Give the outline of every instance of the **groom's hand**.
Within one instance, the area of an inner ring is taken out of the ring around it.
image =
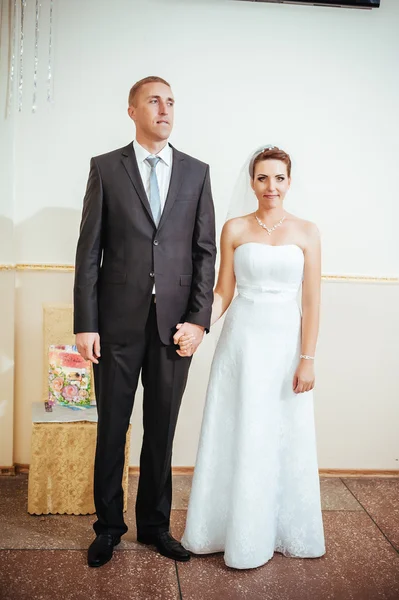
[[[98,364],[101,353],[100,346],[100,337],[98,333],[90,332],[85,333],[78,333],[75,338],[76,342],[75,342],[79,353],[85,360],[89,360],[93,363]]]
[[[186,322],[182,324],[180,323],[176,325],[176,329],[178,330],[174,336],[173,340],[175,345],[179,345],[179,349],[176,351],[179,356],[186,357],[192,356],[196,351],[204,336],[204,327]]]

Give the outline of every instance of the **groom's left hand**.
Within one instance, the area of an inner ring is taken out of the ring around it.
[[[176,351],[179,356],[184,357],[189,357],[193,355],[202,341],[204,334],[204,327],[187,322],[177,324],[176,327],[177,331],[173,338],[175,345],[179,345],[179,349]]]

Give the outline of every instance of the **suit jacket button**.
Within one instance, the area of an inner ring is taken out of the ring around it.
[[[150,272],[149,274],[152,279],[154,276],[154,272]]]
[[[156,246],[159,244],[158,240],[155,239],[153,242],[153,245]]]

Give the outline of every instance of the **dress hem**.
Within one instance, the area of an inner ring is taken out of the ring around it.
[[[285,552],[276,548],[271,556],[262,561],[261,563],[249,566],[240,566],[227,562],[224,557],[225,566],[239,570],[251,569],[258,568],[267,564],[274,557],[274,553],[278,553],[281,554],[287,558],[300,559],[314,559],[323,557],[326,553],[325,548],[322,553],[310,554],[311,553],[301,554],[296,554],[296,555]],[[182,543],[185,549],[189,551],[194,555],[199,556],[204,556],[208,555],[225,553],[225,548],[218,549],[206,550],[193,550],[190,546],[185,544],[182,539]]]

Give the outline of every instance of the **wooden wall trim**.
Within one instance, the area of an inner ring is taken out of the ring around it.
[[[322,274],[322,281],[333,282],[375,283],[394,284],[399,284],[399,277],[378,276],[372,275],[327,274],[326,274]],[[0,264],[0,271],[41,271],[64,272],[74,272],[74,264],[42,263],[21,263],[13,264],[9,264]]]

